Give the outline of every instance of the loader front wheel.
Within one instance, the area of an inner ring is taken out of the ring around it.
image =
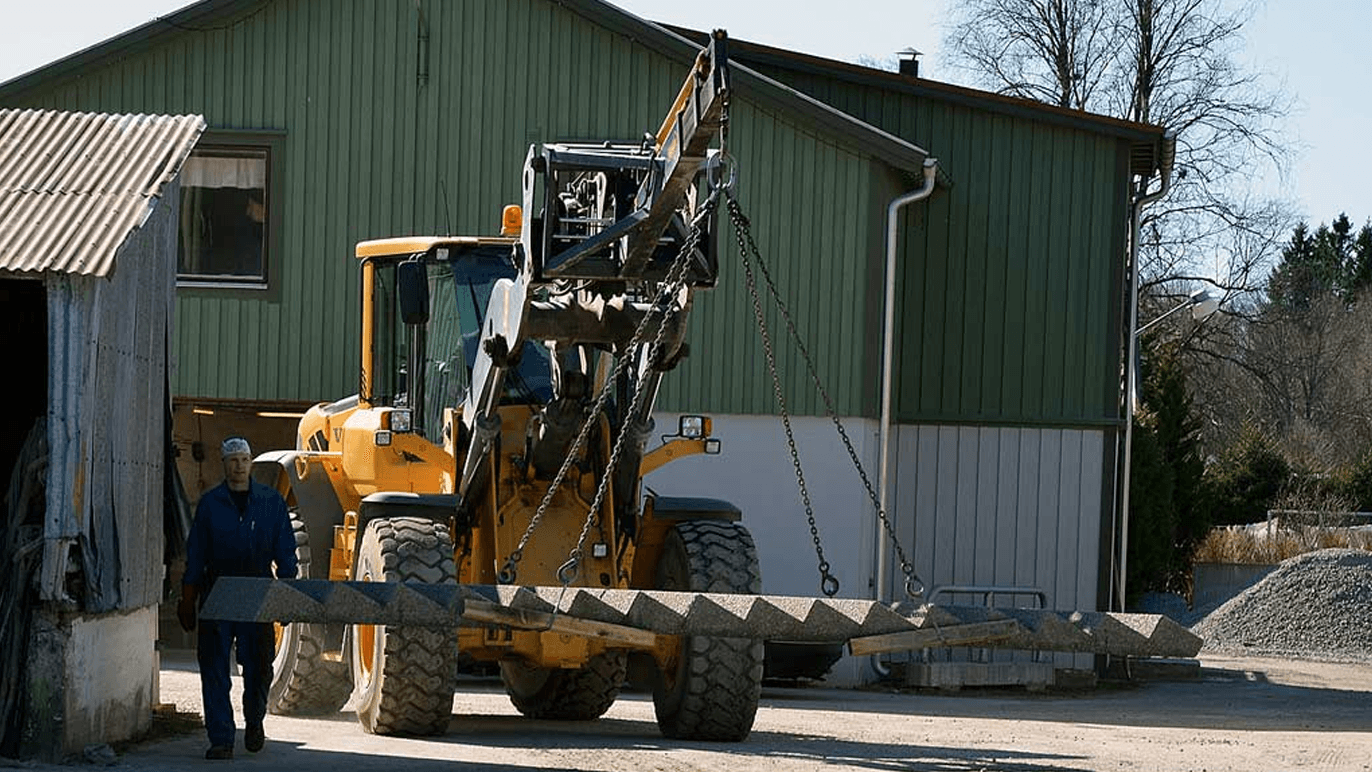
[[[339,657],[330,658],[325,652],[329,630],[324,624],[296,622],[277,626],[277,648],[273,664],[273,678],[268,695],[268,709],[275,715],[320,715],[339,711],[350,695],[352,684],[347,664]],[[298,577],[309,578],[312,556],[308,533],[303,520],[293,508],[289,513],[296,546],[296,554],[299,565]]]
[[[760,696],[764,657],[764,642],[749,639],[708,636],[684,636],[673,668],[659,674],[654,691],[655,711],[660,730],[668,738],[723,741],[741,741],[747,737],[753,724]],[[741,524],[715,520],[688,520],[677,523],[667,537],[656,571],[657,589],[697,592],[756,594],[762,589],[756,549],[751,535]]]
[[[445,732],[451,717],[458,649],[455,628],[358,625],[353,628],[350,645],[353,677],[359,692],[356,714],[365,732],[387,735],[431,735]],[[424,518],[397,517],[370,521],[360,544],[355,578],[362,581],[456,583],[452,541],[447,526]]]
[[[603,715],[617,698],[627,675],[627,657],[624,652],[610,651],[592,657],[583,667],[576,669],[563,669],[535,667],[519,661],[504,661],[500,663],[501,677],[511,702],[522,714],[531,718],[553,720],[591,720]]]

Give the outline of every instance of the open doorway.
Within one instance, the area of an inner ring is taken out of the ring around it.
[[[28,434],[35,421],[46,414],[48,377],[46,287],[41,279],[0,278],[0,307],[3,311],[9,333],[0,336],[0,358],[10,375],[3,389],[6,412],[10,415],[12,431],[0,433],[0,491],[7,487],[13,465]]]
[[[38,551],[32,549],[43,511],[43,486],[32,484],[33,475],[42,474],[35,460],[42,446],[37,442],[25,452],[25,444],[36,424],[46,413],[48,368],[47,349],[46,289],[43,280],[0,278],[0,304],[10,331],[0,337],[0,358],[9,374],[2,392],[11,430],[0,432],[0,553],[5,563],[4,580],[0,582],[0,667],[7,675],[0,687],[0,757],[17,756],[25,719],[25,679],[12,677],[13,672],[25,672],[21,664],[27,660],[31,598],[29,576],[37,570]],[[14,476],[16,462],[28,469],[29,476]]]

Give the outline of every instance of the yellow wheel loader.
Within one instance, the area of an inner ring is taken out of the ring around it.
[[[1195,640],[1156,617],[923,606],[899,611],[869,601],[763,597],[756,549],[737,508],[721,500],[643,495],[641,477],[671,460],[720,450],[707,418],[688,415],[651,449],[652,413],[661,379],[687,352],[683,341],[695,291],[713,287],[717,274],[715,209],[730,172],[712,141],[727,129],[728,78],[727,37],[718,31],[696,61],[660,130],[639,144],[551,144],[531,147],[523,168],[523,206],[507,208],[501,237],[395,237],[357,244],[362,289],[360,379],[357,395],[310,409],[300,422],[297,448],[259,456],[254,472],[281,490],[291,508],[301,565],[298,581],[221,578],[203,609],[206,617],[280,623],[271,710],[284,713],[338,710],[351,695],[362,727],[375,733],[430,734],[446,730],[459,660],[496,663],[511,701],[524,715],[547,719],[594,719],[611,707],[631,668],[649,676],[660,729],[671,738],[742,740],[751,729],[759,698],[765,640],[848,642],[855,653],[921,648],[935,643],[1000,641],[1018,648],[1184,655]]]

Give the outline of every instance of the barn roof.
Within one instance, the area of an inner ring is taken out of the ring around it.
[[[84,70],[190,30],[211,28],[228,20],[255,15],[274,0],[203,0],[0,84],[0,100],[17,97],[63,78],[80,74]],[[731,64],[735,94],[795,117],[903,170],[919,172],[928,154],[924,149],[825,104],[738,63]],[[648,21],[602,0],[556,0],[557,4],[606,29],[619,33],[688,66],[694,61],[700,45],[673,31]]]

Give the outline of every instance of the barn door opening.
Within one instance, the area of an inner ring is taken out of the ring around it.
[[[48,375],[46,289],[42,280],[5,278],[0,280],[0,306],[6,320],[7,333],[0,335],[0,362],[5,367],[4,387],[0,392],[5,394],[4,405],[12,431],[0,432],[0,492],[8,487],[11,471],[29,431],[36,420],[46,415]]]

